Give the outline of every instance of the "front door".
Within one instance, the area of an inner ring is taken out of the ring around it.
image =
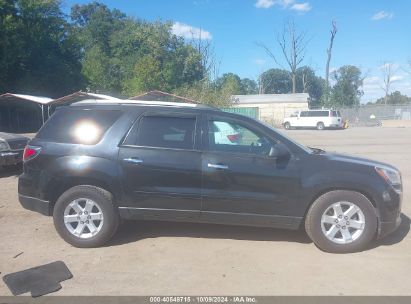
[[[200,136],[197,115],[173,113],[161,114],[156,113],[152,114],[146,112],[133,126],[120,149],[119,156],[122,172],[122,182],[126,196],[122,208],[135,215],[140,215],[144,217],[149,217],[170,219],[198,218],[201,207],[201,153],[198,148]]]
[[[271,148],[276,145],[282,145],[275,138],[271,138],[249,124],[234,119],[216,116],[209,116],[204,126],[206,130],[205,134],[206,150],[203,155],[203,204],[201,216],[204,220],[230,224],[243,224],[282,227],[289,227],[300,221],[286,216],[293,212],[300,185],[297,161],[290,153],[286,158],[278,159],[269,156]]]

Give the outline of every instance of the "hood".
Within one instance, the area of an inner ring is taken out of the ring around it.
[[[351,155],[338,153],[327,152],[323,154],[331,160],[342,162],[358,164],[368,166],[373,166],[384,167],[398,171],[399,171],[397,168],[391,165],[386,163],[365,158]]]

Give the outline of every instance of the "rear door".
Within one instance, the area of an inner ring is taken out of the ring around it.
[[[175,113],[166,113],[146,113],[138,119],[130,131],[120,149],[119,160],[123,172],[122,177],[122,182],[124,189],[126,205],[130,212],[146,217],[165,218],[198,218],[201,207],[201,152],[199,151],[200,139],[199,118],[197,114]]]

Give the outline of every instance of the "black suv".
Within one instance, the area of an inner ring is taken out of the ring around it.
[[[328,252],[351,252],[364,249],[373,238],[381,237],[396,229],[400,223],[400,212],[402,196],[401,176],[398,170],[390,165],[365,159],[326,152],[320,149],[304,147],[283,135],[273,128],[253,119],[205,107],[186,104],[174,105],[164,103],[149,102],[138,104],[86,104],[64,107],[56,111],[25,149],[24,158],[24,172],[19,179],[19,200],[25,208],[47,215],[53,215],[55,227],[64,240],[77,247],[93,247],[102,245],[114,235],[121,219],[182,221],[272,227],[291,229],[305,228],[308,234],[318,247]]]

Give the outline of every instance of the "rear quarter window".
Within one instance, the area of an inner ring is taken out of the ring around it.
[[[80,109],[76,109],[62,109],[55,112],[39,132],[36,137],[36,138],[47,141],[51,141],[61,143],[80,144],[93,145],[99,142],[107,131],[121,115],[123,113],[118,110]]]
[[[327,111],[310,111],[309,113],[309,117],[327,117],[329,116],[329,112]]]

